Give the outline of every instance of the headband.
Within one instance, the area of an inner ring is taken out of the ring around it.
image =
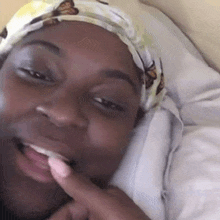
[[[117,8],[109,6],[108,3],[100,1],[94,2],[82,0],[75,1],[71,0],[33,0],[33,1],[21,8],[13,17],[4,29],[0,33],[0,55],[9,53],[15,44],[29,33],[37,30],[43,27],[55,24],[64,21],[80,21],[90,23],[101,27],[115,34],[127,45],[135,63],[142,71],[142,81],[141,102],[140,104],[143,109],[146,110],[158,105],[162,99],[165,93],[164,88],[164,78],[162,70],[162,62],[155,62],[151,57],[147,45],[145,38],[138,36],[134,26],[127,15]]]

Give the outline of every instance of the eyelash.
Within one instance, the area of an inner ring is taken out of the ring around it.
[[[114,111],[123,112],[125,111],[125,108],[120,105],[117,104],[113,102],[103,98],[94,98],[95,102],[102,106],[104,108],[110,111]],[[31,77],[44,81],[53,82],[53,80],[52,79],[48,77],[43,74],[36,71],[23,68],[20,68],[18,69]]]
[[[44,74],[40,73],[36,71],[23,68],[19,68],[19,70],[30,76],[30,77],[44,81],[53,82],[53,80],[49,77]]]
[[[111,101],[105,100],[107,99],[99,98],[94,98],[94,99],[97,103],[101,105],[106,109],[114,111],[122,112],[126,111],[125,110],[122,106],[115,103]]]

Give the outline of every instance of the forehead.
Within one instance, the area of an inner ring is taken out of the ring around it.
[[[36,39],[41,40],[47,41],[55,44],[59,47],[65,50],[70,54],[79,50],[89,53],[93,54],[98,54],[109,60],[109,62],[118,62],[123,65],[130,69],[134,69],[135,65],[131,54],[128,49],[127,45],[122,42],[117,35],[108,31],[101,27],[91,24],[84,22],[74,21],[68,22],[67,20],[56,25],[45,27],[37,31],[30,34],[21,41],[21,45]]]

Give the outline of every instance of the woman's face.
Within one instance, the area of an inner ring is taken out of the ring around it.
[[[1,151],[2,157],[1,161],[2,171],[1,176],[3,180],[1,184],[2,198],[10,210],[14,210],[19,216],[25,216],[29,218],[42,218],[64,203],[69,199],[53,179],[50,173],[46,154],[53,152],[67,159],[76,171],[80,172],[97,184],[107,182],[117,168],[122,158],[122,152],[129,142],[129,137],[134,125],[140,100],[140,85],[137,75],[136,69],[126,45],[120,41],[117,36],[99,27],[90,24],[79,22],[63,22],[58,25],[51,26],[28,35],[25,39],[16,45],[8,57],[0,71],[0,76],[4,83],[2,91],[5,99],[5,108],[2,114],[3,119],[13,128],[19,141],[11,143],[2,142]],[[41,154],[35,150],[41,150]]]

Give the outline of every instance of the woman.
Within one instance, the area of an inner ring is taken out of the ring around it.
[[[14,132],[12,141],[6,140],[2,142],[1,152],[2,156],[1,189],[2,206],[18,219],[100,219],[149,219],[123,192],[116,188],[110,187],[108,183],[123,157],[124,152],[130,140],[132,131],[139,121],[144,112],[155,106],[163,96],[163,76],[157,72],[144,43],[137,37],[134,29],[128,18],[122,12],[107,5],[100,3],[68,0],[70,1],[56,1],[47,3],[38,1],[33,2],[27,5],[19,11],[3,31],[1,35],[2,41],[0,45],[1,63],[0,75],[3,80],[2,92],[4,107],[1,116],[6,126]]]

